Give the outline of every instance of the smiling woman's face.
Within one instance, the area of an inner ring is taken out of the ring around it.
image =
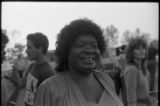
[[[86,73],[90,72],[96,68],[96,66],[100,59],[100,49],[99,51],[97,40],[92,36],[86,35],[82,35],[78,37],[75,41],[71,47],[68,58],[69,69],[72,69],[80,71]]]
[[[140,59],[140,60],[145,58],[146,54],[146,49],[144,47],[140,46],[138,48],[134,49],[134,58],[139,59]]]

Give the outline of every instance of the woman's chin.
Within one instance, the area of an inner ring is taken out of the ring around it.
[[[85,70],[92,71],[96,69],[96,67],[94,66],[86,66],[82,68]]]

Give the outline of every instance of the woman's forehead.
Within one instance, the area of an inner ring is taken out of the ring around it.
[[[79,41],[94,42],[97,42],[96,38],[94,36],[88,35],[81,35],[79,36],[74,40]]]
[[[145,48],[147,47],[143,44],[138,44],[140,45],[136,45],[135,48]]]

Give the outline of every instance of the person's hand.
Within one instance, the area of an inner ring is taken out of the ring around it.
[[[16,61],[13,66],[13,69],[17,70],[18,68],[18,63]]]
[[[13,71],[11,75],[12,76],[5,76],[3,77],[9,80],[14,84],[16,88],[21,88],[22,84],[21,85],[21,80],[17,70],[13,67]]]

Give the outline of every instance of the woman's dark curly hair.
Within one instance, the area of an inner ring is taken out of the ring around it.
[[[82,18],[84,19],[78,19],[73,21],[68,25],[65,26],[60,32],[57,37],[56,46],[55,54],[57,58],[57,65],[56,70],[57,72],[61,72],[67,70],[68,68],[68,54],[70,50],[71,46],[75,40],[76,40],[78,36],[84,35],[88,35],[93,36],[95,37],[98,43],[98,45],[101,55],[105,52],[106,47],[105,42],[103,35],[103,33],[101,27],[94,23],[90,20],[86,18]]]
[[[146,51],[146,55],[144,59],[142,61],[142,70],[144,74],[146,74],[146,70],[144,64],[145,66],[144,62],[146,61],[147,57],[147,43],[145,39],[144,40],[141,36],[137,36],[139,37],[132,38],[129,43],[128,46],[126,53],[127,62],[130,64],[134,64],[137,68],[137,65],[134,60],[134,50],[140,47],[141,45]]]

